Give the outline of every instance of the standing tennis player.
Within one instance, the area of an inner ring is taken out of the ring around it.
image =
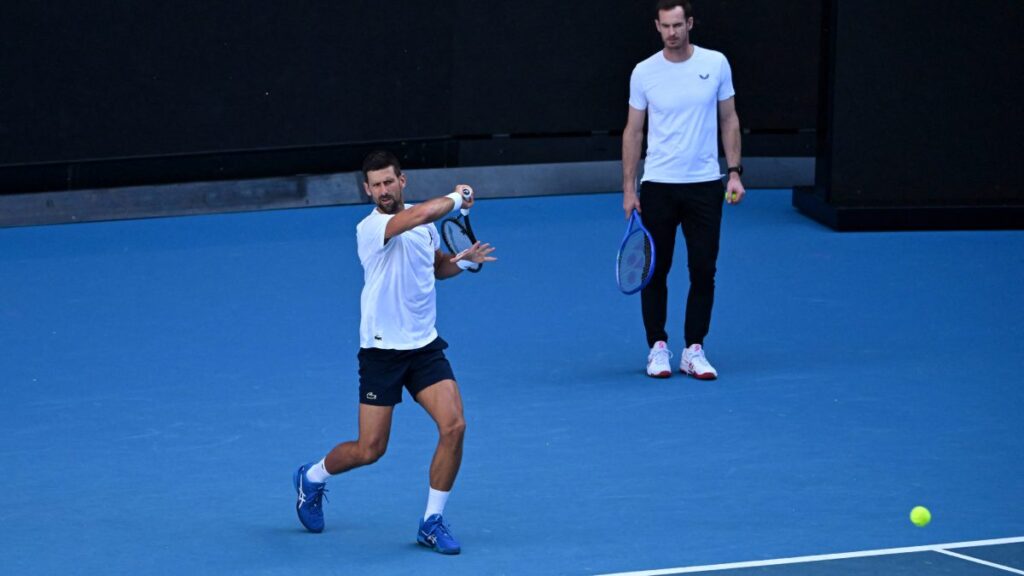
[[[444,522],[443,512],[461,463],[465,423],[459,387],[443,351],[448,346],[435,329],[436,305],[435,280],[453,277],[472,264],[493,261],[493,247],[479,242],[460,256],[442,253],[434,222],[459,209],[472,207],[473,200],[459,193],[468,186],[458,185],[451,194],[409,206],[402,201],[407,181],[394,154],[381,151],[372,153],[363,161],[364,187],[376,208],[357,225],[358,254],[364,270],[364,286],[361,296],[358,439],[336,445],[322,460],[300,466],[294,476],[299,520],[309,531],[319,533],[324,529],[323,500],[327,478],[376,461],[386,452],[395,404],[401,403],[403,387],[425,409],[437,425],[439,437],[429,471],[429,489],[426,509],[419,523],[417,542],[443,554],[459,554],[460,546]]]
[[[684,0],[658,0],[656,7],[656,28],[665,47],[636,66],[631,75],[628,117],[623,136],[623,207],[627,219],[635,208],[651,234],[655,248],[656,259],[653,277],[641,294],[642,312],[649,347],[647,375],[660,378],[671,376],[668,335],[665,329],[668,297],[667,278],[672,264],[676,227],[681,226],[686,244],[690,285],[686,308],[684,331],[685,344],[679,370],[699,379],[717,379],[717,373],[705,356],[703,345],[710,328],[722,215],[723,189],[718,161],[718,136],[719,128],[728,167],[724,201],[737,204],[746,194],[741,179],[741,136],[729,63],[723,54],[691,44],[689,35],[694,23],[691,2]],[[636,176],[641,153],[645,116],[648,124],[648,146],[639,196],[637,190]]]

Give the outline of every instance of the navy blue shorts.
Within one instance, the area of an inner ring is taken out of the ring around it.
[[[396,350],[369,348],[361,348],[358,354],[360,385],[359,391],[360,403],[378,406],[394,406],[402,401],[402,388],[407,389],[413,398],[422,390],[445,379],[455,379],[452,369],[443,352],[449,345],[439,337],[422,348],[410,350]]]

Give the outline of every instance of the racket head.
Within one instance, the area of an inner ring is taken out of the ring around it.
[[[441,228],[441,236],[447,250],[452,254],[458,254],[473,246],[476,241],[466,216],[445,219],[442,223]],[[468,268],[467,271],[475,273],[479,271],[482,267],[482,263],[475,263],[473,267]]]
[[[618,251],[616,267],[616,278],[618,286],[623,293],[629,295],[640,291],[647,285],[653,275],[655,260],[655,251],[652,237],[642,224],[636,211],[632,215],[625,235]]]

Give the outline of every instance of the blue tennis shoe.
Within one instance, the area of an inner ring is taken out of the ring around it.
[[[297,495],[297,501],[296,508],[299,520],[305,528],[311,532],[318,533],[322,532],[324,528],[323,501],[325,497],[325,482],[318,483],[312,482],[306,477],[306,472],[313,463],[301,465],[295,473],[293,479],[294,484]]]
[[[417,539],[418,543],[442,554],[451,555],[460,554],[461,548],[459,543],[450,532],[448,527],[444,522],[442,516],[438,514],[430,515],[425,521],[421,519]]]

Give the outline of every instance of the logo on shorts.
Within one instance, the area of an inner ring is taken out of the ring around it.
[[[376,394],[372,392],[368,392],[367,394],[366,392],[366,399],[371,400],[376,400],[377,398]]]
[[[376,335],[374,337],[375,342],[376,341],[381,341],[383,340],[382,336]]]

